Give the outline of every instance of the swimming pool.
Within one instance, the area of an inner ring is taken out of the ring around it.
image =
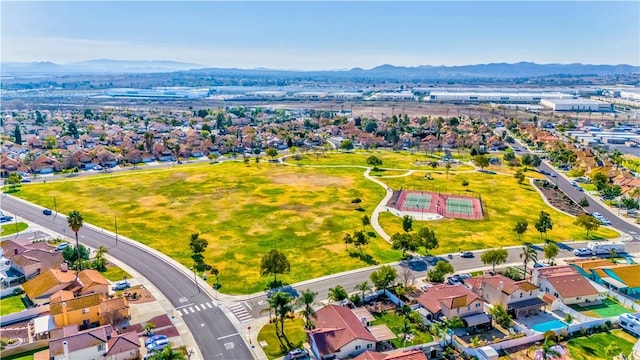
[[[562,321],[556,319],[556,320],[549,321],[537,324],[531,327],[534,330],[540,332],[546,332],[546,331],[559,329],[567,326],[567,324]]]

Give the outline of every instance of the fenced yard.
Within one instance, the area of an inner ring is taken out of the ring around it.
[[[630,313],[634,311],[626,307],[614,300],[608,298],[604,298],[599,305],[598,304],[587,306],[583,306],[575,304],[569,306],[573,309],[581,313],[586,316],[594,317],[603,318],[620,315],[624,313]]]

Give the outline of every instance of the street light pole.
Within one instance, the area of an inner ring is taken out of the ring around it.
[[[115,233],[115,244],[117,248],[118,242],[118,237],[117,222],[117,218],[118,217],[114,216]]]
[[[197,278],[197,270],[195,262],[193,267],[194,275],[194,282],[196,287],[198,291],[199,294],[201,291],[198,285]]]

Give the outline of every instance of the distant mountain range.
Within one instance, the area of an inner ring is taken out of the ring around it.
[[[172,61],[146,61],[124,60],[96,59],[98,60],[93,60],[64,64],[58,64],[51,62],[4,62],[0,64],[2,74],[71,74],[86,73],[90,74],[109,73],[160,73],[189,70],[192,69],[204,68],[206,66],[197,64]]]
[[[1,63],[1,71],[3,75],[24,74],[96,74],[185,72],[191,74],[215,75],[220,74],[247,75],[264,75],[288,77],[303,76],[323,76],[335,78],[345,78],[354,77],[378,79],[386,78],[401,79],[449,79],[472,78],[503,78],[536,77],[555,75],[618,75],[634,73],[640,73],[640,67],[622,64],[618,65],[596,65],[575,63],[571,64],[538,64],[530,62],[508,63],[496,63],[458,66],[440,66],[422,65],[414,67],[395,66],[386,64],[370,69],[355,68],[348,70],[316,71],[277,70],[262,68],[250,69],[208,68],[203,65],[173,61],[133,61],[100,59],[67,64],[57,64],[50,62],[14,63]]]

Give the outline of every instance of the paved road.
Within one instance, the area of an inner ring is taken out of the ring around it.
[[[131,245],[124,241],[119,241],[116,248],[115,239],[110,235],[94,229],[84,225],[79,231],[80,243],[96,248],[102,245],[106,246],[110,255],[126,263],[141,274],[157,287],[170,302],[174,308],[180,309],[183,319],[193,336],[205,360],[216,359],[231,359],[246,360],[254,357],[232,323],[218,307],[206,304],[215,304],[212,299],[206,292],[197,290],[194,280],[172,266],[135,246]],[[2,196],[2,209],[15,214],[29,221],[58,232],[73,236],[68,227],[66,218],[59,216],[46,216],[42,214],[41,208],[19,201],[9,196]],[[194,310],[188,312],[189,307]]]
[[[593,200],[590,200],[588,210],[591,212],[598,212],[611,221],[611,227],[640,239],[640,227],[618,218],[616,210],[616,214],[608,208]],[[551,173],[556,174],[556,177],[546,176],[549,181],[555,184],[573,200],[577,203],[578,202],[587,195],[574,187],[570,183],[564,176],[558,174],[557,170],[546,163],[542,162],[538,169]],[[531,153],[523,146],[517,142],[510,145],[521,155],[527,153]]]

